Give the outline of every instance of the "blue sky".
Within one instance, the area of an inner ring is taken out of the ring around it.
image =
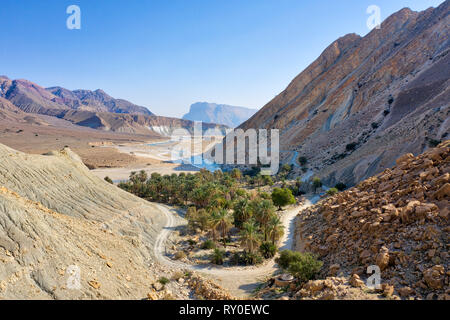
[[[352,32],[364,35],[369,31],[366,25],[368,5],[376,4],[381,8],[382,19],[404,7],[420,10],[439,5],[443,0],[325,0],[319,1],[291,0],[72,0],[2,0],[0,11],[1,28],[0,73],[14,79],[21,78],[28,79],[46,87],[59,85],[71,89],[102,89],[114,97],[123,98],[147,107],[156,114],[168,116],[182,116],[193,102],[205,101],[260,108],[286,87],[292,79],[318,57],[329,44],[339,37]],[[81,30],[66,29],[66,8],[73,4],[81,7]]]

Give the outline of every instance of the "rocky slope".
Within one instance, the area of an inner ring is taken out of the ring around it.
[[[45,121],[35,115],[31,115],[24,112],[12,104],[12,103],[5,99],[0,97],[0,121],[20,123],[34,124],[37,125],[48,125]]]
[[[353,188],[321,201],[317,205],[302,212],[298,217],[296,228],[296,249],[316,253],[324,263],[321,274],[321,278],[338,276],[345,280],[329,278],[327,283],[320,280],[308,284],[297,296],[302,297],[314,295],[323,296],[323,290],[333,291],[328,284],[338,287],[339,283],[347,283],[354,287],[365,288],[365,279],[369,276],[366,272],[368,266],[377,265],[381,271],[382,293],[386,296],[398,295],[402,298],[431,299],[450,299],[449,213],[450,205],[450,140],[416,157],[410,153],[398,158],[396,166],[362,182]],[[333,294],[337,297],[342,293],[336,291]],[[313,286],[321,288],[312,290]]]
[[[228,105],[211,103],[203,102],[199,102],[191,105],[189,113],[188,113],[183,116],[183,119],[195,121],[200,121],[208,123],[215,123],[225,125],[231,128],[234,128],[238,126],[248,119],[258,111],[258,110],[241,107],[232,106]]]
[[[319,176],[329,185],[341,182],[352,185],[395,164],[395,158],[407,152],[418,154],[447,136],[450,128],[449,112],[450,38],[450,0],[437,7],[418,13],[405,8],[386,19],[379,30],[375,29],[363,38],[352,33],[335,41],[305,70],[292,81],[287,88],[241,126],[241,128],[280,128],[281,161],[295,165],[300,173],[297,157],[304,156],[308,159],[307,169]]]

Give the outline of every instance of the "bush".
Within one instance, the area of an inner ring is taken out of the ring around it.
[[[241,257],[242,264],[247,265],[255,265],[261,263],[262,263],[263,259],[261,255],[257,253],[255,253],[243,252],[242,256]]]
[[[107,176],[104,178],[105,181],[111,184],[113,184],[113,183],[112,179]]]
[[[170,281],[169,279],[165,277],[161,277],[158,281],[159,282],[163,285],[165,285],[169,283]]]
[[[177,251],[174,256],[175,259],[178,260],[186,258],[186,253],[182,251]]]
[[[356,149],[357,145],[357,143],[353,142],[351,143],[346,145],[346,150],[348,151],[352,151]]]
[[[264,258],[269,259],[274,257],[277,251],[277,246],[269,242],[265,242],[261,244],[260,248],[260,252]]]
[[[295,254],[297,253],[290,250],[285,250],[280,253],[280,258],[279,256],[276,260],[277,264],[283,269],[286,271],[291,263],[292,262],[296,260]]]
[[[379,126],[379,124],[375,122],[374,121],[371,125],[371,126],[373,129],[377,129]]]
[[[296,201],[290,189],[284,188],[274,188],[272,194],[272,200],[274,204],[274,205],[278,206],[280,210],[284,206],[291,204],[295,204]]]
[[[319,188],[323,187],[322,186],[322,183],[320,179],[321,178],[316,177],[314,179],[313,177],[312,187],[313,185],[314,192]]]
[[[331,189],[327,190],[326,194],[327,192],[327,196],[328,195],[332,196],[338,193],[340,191],[336,188],[329,188]]]
[[[299,280],[304,282],[313,279],[315,275],[319,272],[323,264],[320,260],[319,262],[314,255],[310,253],[306,253],[294,252],[289,250],[281,251],[280,257],[276,261],[282,269],[289,272],[293,276]]]
[[[340,191],[344,191],[347,187],[345,184],[340,182],[339,184],[338,182],[335,186],[336,189]]]
[[[211,263],[218,265],[222,265],[224,262],[225,251],[220,249],[216,248],[212,254],[211,257]]]
[[[214,249],[216,246],[214,242],[215,241],[210,240],[206,240],[205,243],[204,241],[201,248],[204,249]]]
[[[300,261],[294,261],[289,265],[288,272],[294,277],[303,282],[313,279],[320,270],[323,264],[323,262],[316,260],[315,256],[309,253],[300,254]]]
[[[298,161],[301,166],[305,166],[307,163],[307,158],[303,156],[300,156],[298,159]]]

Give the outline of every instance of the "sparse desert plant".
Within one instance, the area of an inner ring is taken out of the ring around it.
[[[176,260],[180,260],[185,258],[187,257],[185,252],[181,251],[177,251],[174,256],[174,257]]]
[[[313,279],[320,270],[323,264],[323,262],[317,260],[315,256],[310,253],[300,253],[299,260],[293,262],[289,265],[288,272],[293,276],[299,280],[303,282]]]
[[[160,277],[162,278],[159,278],[158,282],[162,284],[164,286],[170,282],[170,281],[169,279],[165,277]]]
[[[312,186],[314,190],[315,193],[319,187],[320,188],[322,187],[322,183],[320,179],[321,178],[315,177],[312,182]]]
[[[337,189],[340,191],[344,191],[347,187],[344,183],[340,182],[336,184],[335,187]]]
[[[223,265],[224,262],[225,252],[226,251],[216,248],[212,254],[211,257],[211,263],[218,265]]]
[[[214,242],[214,241],[207,239],[209,240],[204,241],[201,247],[203,249],[214,249],[216,246]]]
[[[241,263],[245,265],[254,265],[262,263],[263,259],[261,255],[260,254],[256,252],[252,253],[248,252],[243,252],[241,256]]]
[[[265,242],[261,244],[260,248],[260,252],[264,258],[269,259],[274,257],[277,251],[277,246],[270,242]]]
[[[323,264],[323,262],[317,260],[316,256],[308,252],[303,253],[299,252],[294,252],[289,250],[285,250],[281,252],[280,257],[275,260],[281,268],[289,273],[300,281],[304,282],[313,279],[315,275],[319,272]]]
[[[300,156],[298,159],[299,164],[303,167],[307,164],[307,158],[303,156]]]
[[[111,184],[113,184],[113,183],[112,179],[107,176],[104,178],[105,181]]]
[[[327,192],[326,191],[327,195],[332,196],[338,193],[340,191],[336,188],[330,188]]]

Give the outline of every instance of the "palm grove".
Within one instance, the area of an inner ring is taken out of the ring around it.
[[[120,183],[119,187],[149,201],[185,207],[189,230],[195,234],[205,233],[210,238],[203,243],[203,248],[215,249],[211,259],[213,263],[222,264],[226,253],[219,246],[226,248],[230,240],[230,231],[234,230],[238,237],[242,251],[234,253],[232,259],[234,264],[255,264],[261,262],[263,258],[272,258],[276,253],[278,240],[282,237],[284,232],[282,223],[277,210],[287,205],[296,203],[290,188],[274,188],[271,194],[260,191],[259,187],[266,185],[273,185],[272,177],[268,176],[254,175],[244,175],[237,169],[227,172],[218,171],[212,172],[203,169],[195,174],[183,173],[163,176],[157,173],[152,173],[150,177],[143,171],[131,174],[129,181]],[[258,187],[256,190],[250,186]]]

